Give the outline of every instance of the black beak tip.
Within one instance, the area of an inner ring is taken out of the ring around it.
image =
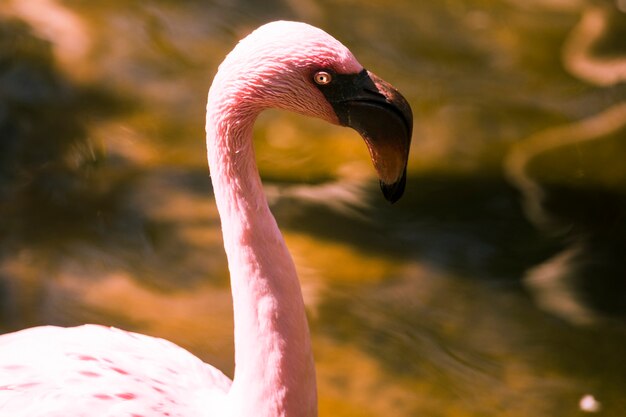
[[[392,204],[396,202],[401,198],[404,193],[405,188],[406,184],[406,169],[401,178],[397,181],[391,184],[384,183],[382,180],[380,183],[381,189],[384,196],[386,200],[387,200]]]

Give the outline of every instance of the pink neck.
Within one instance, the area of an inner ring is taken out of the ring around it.
[[[309,332],[301,290],[293,262],[264,195],[254,156],[252,141],[252,127],[257,115],[262,109],[251,108],[224,98],[231,95],[220,94],[214,81],[207,109],[207,140],[208,156],[214,193],[222,224],[224,243],[229,265],[234,309],[235,337],[235,375],[229,397],[229,416],[288,417],[312,417],[317,415],[316,381]]]

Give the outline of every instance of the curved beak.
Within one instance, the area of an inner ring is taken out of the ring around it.
[[[403,194],[406,182],[406,170],[412,133],[413,121],[412,111],[408,102],[393,86],[367,70],[363,70],[360,74],[346,75],[337,74],[333,89],[322,90],[335,112],[341,125],[353,128],[360,133],[367,145],[375,168],[378,174],[382,191],[386,199],[393,203],[397,201]]]

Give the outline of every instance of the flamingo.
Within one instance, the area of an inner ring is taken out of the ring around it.
[[[221,220],[224,244],[230,271],[234,313],[235,369],[233,380],[180,347],[166,340],[99,325],[86,325],[68,328],[41,326],[0,336],[0,417],[55,417],[104,416],[153,417],[172,416],[259,417],[309,417],[317,415],[317,394],[314,364],[305,308],[295,267],[264,195],[253,152],[252,127],[257,114],[268,108],[280,108],[356,129],[367,143],[385,198],[394,203],[403,194],[412,127],[412,114],[409,104],[395,88],[361,66],[349,50],[326,32],[304,23],[280,21],[263,25],[244,38],[227,56],[220,66],[209,91],[206,119],[208,159],[215,198]]]

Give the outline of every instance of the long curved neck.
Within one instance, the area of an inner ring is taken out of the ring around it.
[[[247,106],[245,102],[233,101],[230,94],[220,94],[217,76],[210,93],[207,109],[207,149],[213,187],[222,225],[223,238],[229,266],[234,309],[235,339],[235,374],[229,397],[229,417],[312,417],[317,415],[317,406],[315,373],[309,332],[301,290],[293,262],[263,193],[252,144],[252,126],[261,109]]]

